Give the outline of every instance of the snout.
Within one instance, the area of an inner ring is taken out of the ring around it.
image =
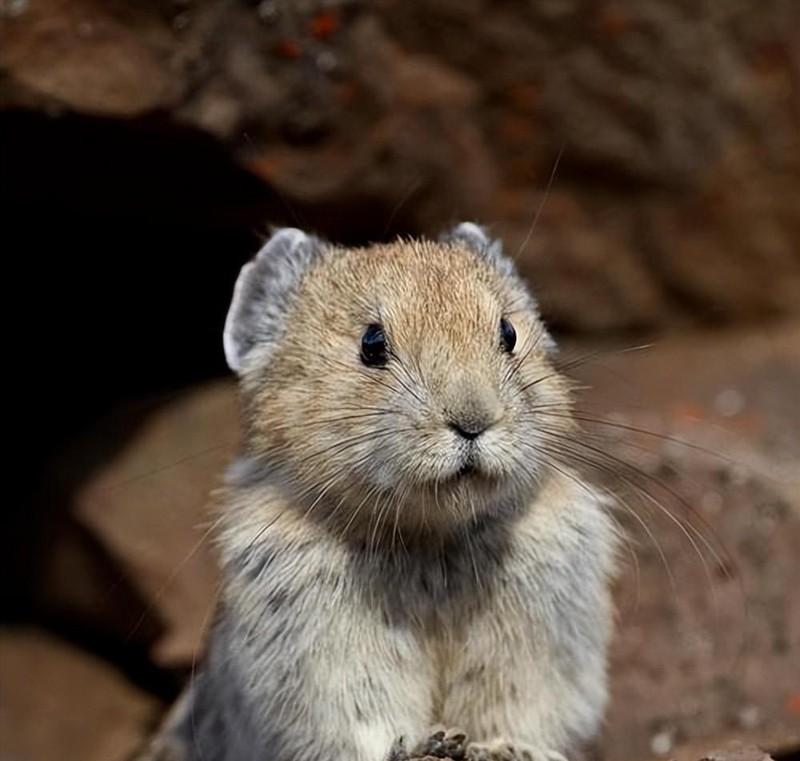
[[[502,411],[496,394],[489,384],[478,380],[463,378],[448,387],[443,400],[443,410],[445,425],[461,439],[467,441],[474,441],[499,422],[502,416]]]

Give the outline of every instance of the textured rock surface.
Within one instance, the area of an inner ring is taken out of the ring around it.
[[[619,626],[612,653],[612,697],[605,748],[609,759],[672,758],[689,761],[711,744],[734,738],[751,740],[768,749],[800,748],[800,692],[797,679],[797,654],[800,650],[800,598],[795,594],[800,542],[800,331],[797,327],[769,333],[713,334],[664,343],[651,349],[602,356],[572,373],[592,387],[580,402],[586,417],[595,417],[600,409],[611,424],[597,426],[589,445],[603,448],[581,452],[611,471],[625,504],[619,518],[632,534],[618,596]]]
[[[5,761],[126,761],[140,744],[142,736],[153,726],[158,706],[157,701],[129,684],[109,665],[90,655],[53,637],[34,630],[2,630],[0,634],[0,757]]]
[[[769,761],[770,756],[754,746],[748,745],[733,744],[721,749],[713,751],[704,755],[701,761]]]
[[[45,0],[4,0],[0,71],[4,105],[120,117],[161,113],[217,135],[249,167],[330,235],[351,239],[391,229],[431,232],[463,216],[492,222],[519,254],[524,271],[539,284],[546,310],[560,325],[586,330],[715,322],[797,311],[800,269],[800,8],[794,0],[669,0],[547,1],[524,5],[430,0],[283,3],[278,0],[160,0],[152,3]],[[562,153],[556,181],[532,236],[528,236],[558,154]]]
[[[136,432],[123,451],[85,485],[75,497],[76,518],[100,540],[150,606],[146,615],[157,617],[165,629],[151,656],[160,666],[187,666],[198,649],[213,609],[217,575],[207,531],[213,523],[211,504],[214,490],[221,486],[221,473],[234,454],[238,437],[238,414],[232,383],[218,382],[197,389],[168,402],[155,411]]]

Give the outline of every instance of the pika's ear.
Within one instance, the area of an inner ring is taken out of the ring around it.
[[[232,302],[228,312],[223,335],[223,345],[228,366],[239,374],[252,360],[267,361],[277,346],[284,329],[285,318],[304,274],[324,249],[324,243],[298,229],[284,228],[277,231],[260,250],[254,260],[243,266],[235,285]]]
[[[469,222],[463,222],[458,225],[448,232],[443,234],[438,238],[441,242],[461,245],[484,259],[502,275],[512,276],[516,273],[513,261],[504,255],[501,241],[490,238],[485,229],[477,224]]]
[[[518,285],[518,292],[523,301],[532,312],[538,314],[538,308],[536,300],[519,276],[513,260],[504,254],[501,241],[491,238],[483,227],[474,223],[463,222],[438,238],[442,242],[462,246],[482,258],[501,275],[512,279]],[[549,350],[555,350],[555,344],[549,334],[545,330],[543,340]]]

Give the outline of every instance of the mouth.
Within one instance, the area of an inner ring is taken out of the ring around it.
[[[463,484],[476,484],[493,481],[492,477],[483,469],[478,461],[472,457],[467,457],[458,468],[443,478],[442,482],[452,485]]]
[[[479,470],[470,462],[466,462],[450,477],[454,480],[459,480],[480,475]]]
[[[492,485],[497,481],[496,476],[487,469],[480,453],[470,448],[456,462],[451,465],[453,469],[440,475],[436,480],[438,484],[452,487],[463,486],[478,487],[482,485]]]

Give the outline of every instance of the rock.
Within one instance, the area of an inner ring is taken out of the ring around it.
[[[618,629],[612,652],[612,698],[604,747],[607,758],[622,761],[647,758],[695,759],[712,744],[740,738],[777,752],[799,745],[796,655],[800,650],[800,598],[795,594],[800,538],[800,327],[790,326],[779,330],[675,338],[648,349],[606,354],[572,371],[583,384],[594,386],[578,400],[583,416],[607,421],[591,428],[590,449],[583,452],[613,474],[610,479],[626,504],[618,517],[631,536],[623,551],[623,573],[618,594]]]
[[[93,115],[129,117],[175,106],[180,98],[181,82],[169,66],[171,36],[169,26],[155,14],[140,9],[136,3],[118,4],[116,10],[85,0],[18,0],[5,3],[3,39],[0,68],[4,75],[5,95],[0,102],[55,111],[67,109]]]
[[[165,403],[143,420],[119,453],[80,488],[74,499],[75,516],[104,546],[149,605],[150,613],[159,619],[166,629],[151,655],[160,666],[189,666],[195,656],[213,611],[217,578],[216,562],[210,547],[209,530],[213,525],[212,492],[221,485],[221,474],[233,455],[239,440],[238,413],[232,382],[220,381],[196,388]]]
[[[83,0],[8,0],[4,7],[4,37],[0,62],[6,107],[120,116],[163,114],[217,136],[246,167],[279,192],[295,221],[336,239],[363,242],[396,233],[437,232],[459,218],[477,218],[501,233],[539,292],[545,314],[560,328],[591,332],[741,321],[798,313],[800,279],[800,132],[796,105],[800,83],[794,52],[800,44],[800,6],[791,0],[745,0],[731,5],[708,0],[610,0],[602,3],[460,4],[416,0],[370,4],[354,0],[292,4],[222,0],[98,4]],[[557,163],[551,194],[546,190]]]
[[[754,746],[748,745],[735,744],[727,746],[725,749],[713,751],[703,757],[700,761],[771,761],[771,756]]]
[[[0,757],[12,761],[126,761],[141,744],[153,725],[158,707],[157,701],[130,685],[109,665],[88,654],[49,635],[33,630],[3,629],[0,633],[0,683],[2,687],[2,702],[0,706]]]
[[[41,559],[42,570],[36,577],[38,592],[36,603],[41,614],[37,617],[72,630],[88,633],[99,642],[113,643],[130,658],[135,653],[145,666],[149,665],[148,654],[155,644],[161,641],[165,633],[165,625],[155,609],[152,601],[143,595],[131,583],[128,575],[113,556],[106,552],[101,540],[84,527],[77,525],[71,515],[62,519],[50,518],[54,536],[47,549],[47,555]]]

